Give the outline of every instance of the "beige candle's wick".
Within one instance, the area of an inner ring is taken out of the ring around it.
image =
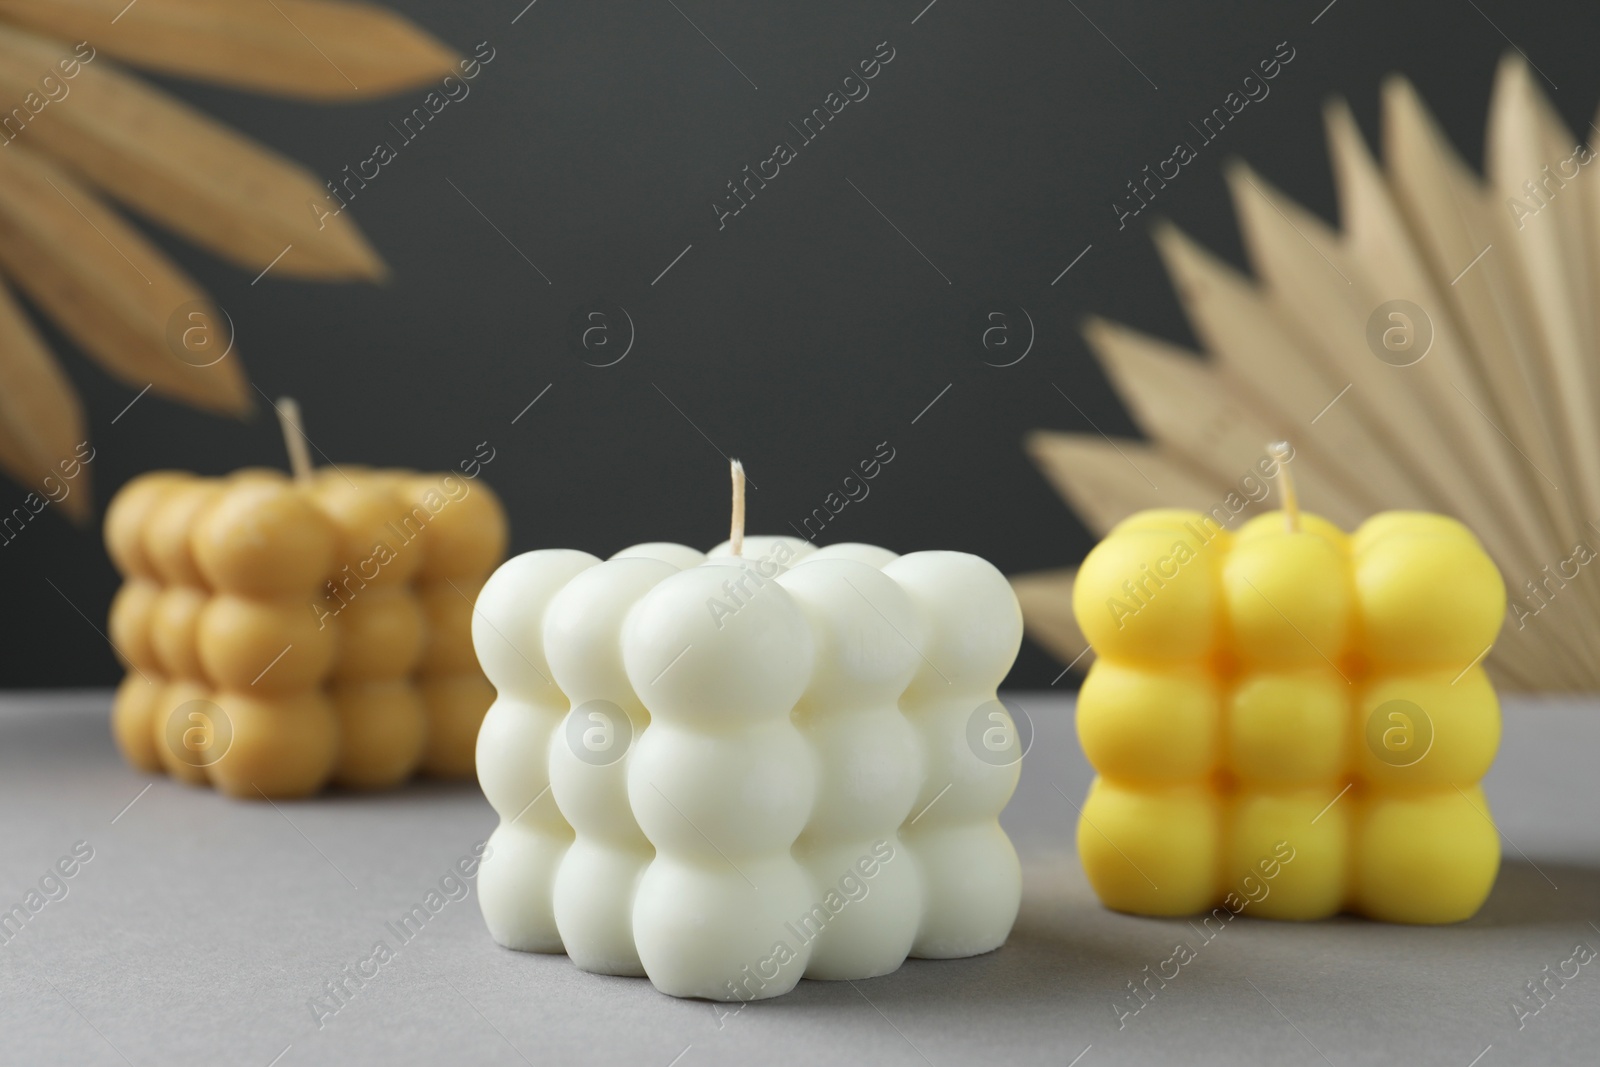
[[[1292,475],[1289,469],[1289,463],[1293,453],[1292,448],[1286,440],[1269,444],[1266,451],[1279,463],[1280,489],[1283,500],[1283,509],[1285,517],[1285,525],[1288,532],[1293,533],[1300,531],[1300,513]]]
[[[742,464],[738,459],[731,459],[730,465],[732,484],[732,514],[730,530],[730,546],[731,554],[736,557],[742,556],[745,524],[745,476]]]
[[[278,400],[274,406],[278,414],[292,473],[296,481],[305,482],[311,478],[312,467],[298,403],[292,398],[284,397]]]

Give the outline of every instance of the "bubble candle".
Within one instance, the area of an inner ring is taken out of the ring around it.
[[[1479,782],[1494,758],[1500,734],[1499,702],[1482,664],[1506,612],[1502,577],[1470,531],[1454,519],[1415,511],[1375,514],[1351,535],[1298,508],[1283,446],[1276,446],[1284,508],[1228,531],[1200,511],[1148,510],[1121,522],[1086,558],[1075,583],[1073,612],[1098,656],[1078,696],[1077,725],[1084,751],[1097,773],[1078,823],[1079,852],[1092,888],[1109,908],[1146,915],[1238,914],[1309,920],[1344,911],[1395,922],[1442,923],[1465,920],[1483,904],[1498,871],[1500,842]]]
[[[109,630],[113,645],[129,671],[112,705],[113,736],[129,764],[243,797],[300,797],[330,784],[359,789],[391,788],[418,771],[455,778],[472,774],[472,744],[492,694],[470,653],[471,597],[505,551],[506,519],[491,489],[455,475],[348,467],[313,470],[293,400],[277,403],[294,476],[252,467],[219,479],[166,471],[139,476],[122,489],[106,511],[107,550],[126,580],[112,604]]]
[[[997,817],[1015,789],[1021,753],[1012,721],[995,695],[1021,644],[1021,614],[1004,576],[979,557],[953,552],[894,553],[868,544],[815,547],[796,538],[744,536],[743,468],[734,462],[731,539],[707,553],[665,542],[632,546],[605,560],[573,550],[540,550],[512,558],[490,578],[478,600],[472,631],[479,658],[498,694],[478,738],[479,783],[501,818],[479,876],[480,902],[491,936],[511,949],[566,953],[586,971],[647,977],[669,995],[741,1001],[781,996],[802,977],[853,980],[893,972],[907,957],[954,958],[992,951],[1004,942],[1019,910],[1021,869]],[[975,719],[1007,737],[1001,757],[968,742]]]

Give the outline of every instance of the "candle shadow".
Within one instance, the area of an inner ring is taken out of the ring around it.
[[[1464,924],[1473,927],[1498,928],[1526,927],[1585,922],[1596,918],[1595,900],[1600,900],[1600,869],[1568,863],[1518,859],[1504,861],[1488,900],[1477,916]]]
[[[303,802],[333,806],[350,805],[367,805],[377,801],[398,805],[403,805],[415,802],[429,803],[448,798],[475,797],[482,800],[482,791],[475,778],[461,779],[441,779],[415,778],[395,787],[378,790],[351,789],[334,786],[312,796],[303,798]]]
[[[1397,936],[1434,943],[1454,937],[1462,947],[1481,942],[1479,931],[1580,924],[1594,918],[1593,901],[1600,897],[1600,869],[1569,863],[1517,860],[1504,862],[1488,901],[1474,918],[1448,927],[1383,924],[1347,914],[1305,923],[1242,917],[1232,933],[1219,937],[1213,949],[1187,920],[1131,916],[1110,911],[1066,886],[1051,894],[1031,894],[1006,944],[994,953],[958,960],[909,960],[893,974],[851,983],[804,981],[789,996],[749,1005],[759,1011],[799,1013],[856,1004],[938,1006],[959,1010],[988,1009],[1017,1017],[1079,997],[1104,1001],[1167,956],[1167,947],[1180,940],[1197,948],[1200,959],[1219,961],[1223,973],[1282,949],[1383,954],[1382,943]]]

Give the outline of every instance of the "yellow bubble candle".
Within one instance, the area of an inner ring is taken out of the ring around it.
[[[1472,533],[1454,519],[1416,511],[1375,514],[1351,534],[1296,507],[1282,445],[1275,445],[1285,506],[1229,532],[1201,511],[1151,510],[1123,520],[1084,560],[1074,590],[1074,616],[1098,655],[1078,696],[1077,728],[1084,751],[1097,774],[1081,810],[1077,844],[1088,880],[1106,907],[1140,915],[1179,916],[1220,909],[1282,919],[1316,919],[1343,911],[1392,922],[1445,923],[1467,919],[1483,904],[1499,869],[1499,837],[1479,783],[1494,758],[1501,730],[1497,697],[1481,664],[1501,624],[1506,602],[1501,575]]]
[[[488,486],[457,475],[353,467],[312,468],[293,401],[277,404],[295,475],[249,468],[218,479],[179,472],[146,473],[122,488],[107,510],[105,533],[109,554],[127,580],[111,606],[109,638],[129,671],[112,705],[112,733],[126,760],[135,767],[246,798],[302,797],[330,785],[365,790],[395,787],[417,773],[454,779],[473,775],[476,731],[495,695],[471,652],[472,600],[504,554],[508,528],[502,506]]]

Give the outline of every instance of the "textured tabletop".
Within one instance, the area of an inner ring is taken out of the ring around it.
[[[469,885],[451,876],[497,821],[474,784],[424,784],[383,796],[334,795],[303,803],[245,803],[129,771],[114,754],[106,726],[109,693],[15,694],[0,700],[0,907],[28,915],[0,932],[0,1062],[21,1064],[254,1065],[417,1063],[695,1065],[714,1063],[1054,1064],[1443,1064],[1594,1063],[1600,1038],[1600,782],[1600,710],[1587,702],[1507,701],[1504,745],[1485,786],[1502,829],[1506,860],[1488,906],[1470,922],[1450,928],[1400,928],[1344,919],[1295,926],[1239,917],[1208,939],[1185,921],[1130,918],[1100,909],[1086,883],[1073,846],[1076,811],[1091,777],[1072,730],[1070,698],[1013,693],[1036,727],[1016,797],[1002,819],[1021,854],[1025,883],[1021,915],[1008,943],[990,956],[958,961],[912,961],[891,976],[853,983],[803,982],[791,996],[741,1007],[665,998],[644,980],[585,975],[562,958],[511,953],[489,940]],[[1148,1001],[1134,1001],[1128,987],[1165,963],[1181,940],[1192,958]],[[370,974],[338,1003],[325,988],[360,969]],[[427,922],[397,927],[414,905],[429,905]]]

